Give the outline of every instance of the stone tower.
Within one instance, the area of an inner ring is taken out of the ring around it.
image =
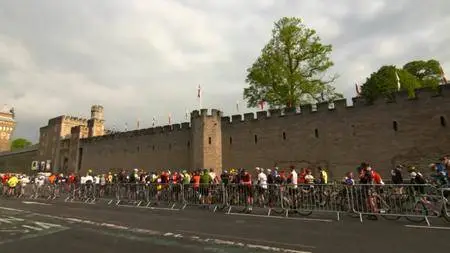
[[[100,136],[104,135],[105,131],[104,126],[104,110],[103,106],[99,105],[93,105],[91,108],[91,117],[88,121],[88,128],[89,133],[88,135],[89,137]]]
[[[200,111],[194,111],[191,115],[191,130],[192,135],[191,137],[192,143],[191,168],[197,169],[199,168],[214,169],[216,173],[221,173],[222,167],[222,142],[221,119],[222,113],[218,110],[212,108],[210,116],[207,109],[203,109]]]
[[[105,120],[104,119],[104,110],[103,106],[99,105],[92,105],[91,108],[91,119]]]
[[[10,149],[10,143],[11,137],[14,131],[16,123],[14,119],[15,117],[13,108],[9,109],[5,107],[1,110],[0,111],[0,152],[9,151]]]

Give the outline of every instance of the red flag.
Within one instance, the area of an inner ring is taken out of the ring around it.
[[[260,101],[260,104],[261,110],[265,110],[264,109],[265,100],[264,99]]]
[[[359,87],[357,83],[355,83],[355,87],[357,95],[360,95],[360,91]]]

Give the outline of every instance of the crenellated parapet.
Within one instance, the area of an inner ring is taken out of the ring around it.
[[[131,138],[135,138],[139,136],[153,135],[160,134],[168,134],[183,131],[190,131],[191,127],[189,122],[185,122],[180,124],[174,124],[168,125],[149,128],[140,129],[131,131],[111,133],[106,135],[100,136],[91,137],[83,139],[83,143],[91,143],[99,141],[108,140],[114,140]]]
[[[66,122],[70,122],[75,124],[86,125],[87,125],[88,121],[88,119],[87,118],[83,118],[74,116],[63,116],[63,120]]]
[[[200,111],[198,110],[194,110],[191,114],[191,119],[193,119],[203,117],[222,117],[223,113],[219,110],[215,109],[207,110],[209,109],[201,109]]]
[[[355,108],[363,110],[374,105],[388,105],[393,103],[398,104],[403,104],[414,103],[414,101],[424,101],[440,103],[437,99],[441,98],[446,99],[450,99],[450,84],[438,86],[438,89],[424,88],[416,89],[412,97],[407,91],[400,91],[392,94],[392,99],[379,98],[371,103],[369,103],[362,97],[358,97],[352,98],[353,105],[348,105],[346,99],[338,99],[331,103],[326,102],[318,103],[314,105],[310,104],[301,105],[299,111],[295,108],[274,109],[270,109],[267,111],[258,111],[256,114],[252,113],[238,114],[229,116],[225,116],[220,119],[223,125],[232,124],[238,124],[260,120],[272,119],[274,118],[294,116],[304,116],[313,115],[327,112],[331,113],[335,111],[339,112],[343,112],[347,111],[352,112]]]

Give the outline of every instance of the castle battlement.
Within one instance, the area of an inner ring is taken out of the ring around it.
[[[378,105],[401,104],[414,103],[414,101],[427,101],[440,98],[450,98],[450,84],[440,86],[437,90],[426,88],[415,89],[415,96],[409,96],[408,91],[400,91],[392,94],[393,99],[379,98],[372,102],[374,103],[368,103],[363,97],[352,97],[353,105],[348,105],[346,99],[338,99],[331,103],[326,102],[318,103],[314,105],[312,104],[300,105],[300,112],[295,108],[274,109],[270,109],[267,111],[259,111],[255,113],[236,114],[234,115],[221,117],[221,122],[227,124],[237,124],[245,122],[251,122],[257,120],[263,120],[273,118],[293,116],[304,116],[328,112],[338,111],[340,112],[350,110],[370,108],[371,106]],[[198,111],[194,111],[192,114],[198,116]],[[436,103],[440,103],[438,100]]]
[[[220,117],[222,116],[222,112],[220,110],[214,109],[209,110],[207,109],[201,109],[200,111],[198,110],[194,110],[191,114],[191,118],[208,117],[212,117],[216,116]]]
[[[88,120],[87,118],[83,118],[74,116],[64,116],[63,120],[66,121],[71,121],[76,123],[87,124]]]
[[[134,138],[139,136],[152,135],[166,133],[171,133],[181,131],[190,131],[191,127],[189,122],[185,122],[183,123],[179,123],[168,125],[160,126],[149,128],[135,130],[123,132],[119,132],[105,135],[101,136],[97,136],[83,139],[83,143],[90,143],[105,140],[119,139]]]

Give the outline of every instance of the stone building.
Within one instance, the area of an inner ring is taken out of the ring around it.
[[[15,117],[13,108],[9,108],[5,107],[4,108],[0,110],[0,152],[8,151],[10,150],[11,142],[11,137],[14,131],[16,123],[14,119]]]
[[[318,104],[314,107],[307,105],[297,109],[272,110],[240,115],[224,116],[217,110],[192,111],[190,122],[125,132],[105,134],[103,114],[103,107],[93,105],[90,119],[84,119],[62,116],[49,120],[49,124],[41,129],[39,146],[35,151],[35,161],[46,161],[54,171],[79,171],[84,173],[88,168],[97,171],[124,168],[139,168],[155,171],[163,169],[212,168],[218,171],[224,168],[285,167],[292,165],[299,167],[322,165],[328,169],[331,177],[341,177],[346,171],[355,171],[356,166],[362,161],[368,161],[386,177],[393,165],[400,163],[417,166],[424,169],[426,165],[449,153],[450,132],[448,122],[450,115],[450,84],[440,86],[439,92],[428,89],[417,89],[415,98],[411,99],[406,92],[395,93],[395,99],[388,101],[381,99],[369,105],[361,98],[353,98],[353,106],[348,106],[345,100],[336,100],[331,107],[326,103]],[[31,154],[9,153],[0,156],[0,168],[6,164],[13,166],[14,161],[23,161],[31,158]]]

